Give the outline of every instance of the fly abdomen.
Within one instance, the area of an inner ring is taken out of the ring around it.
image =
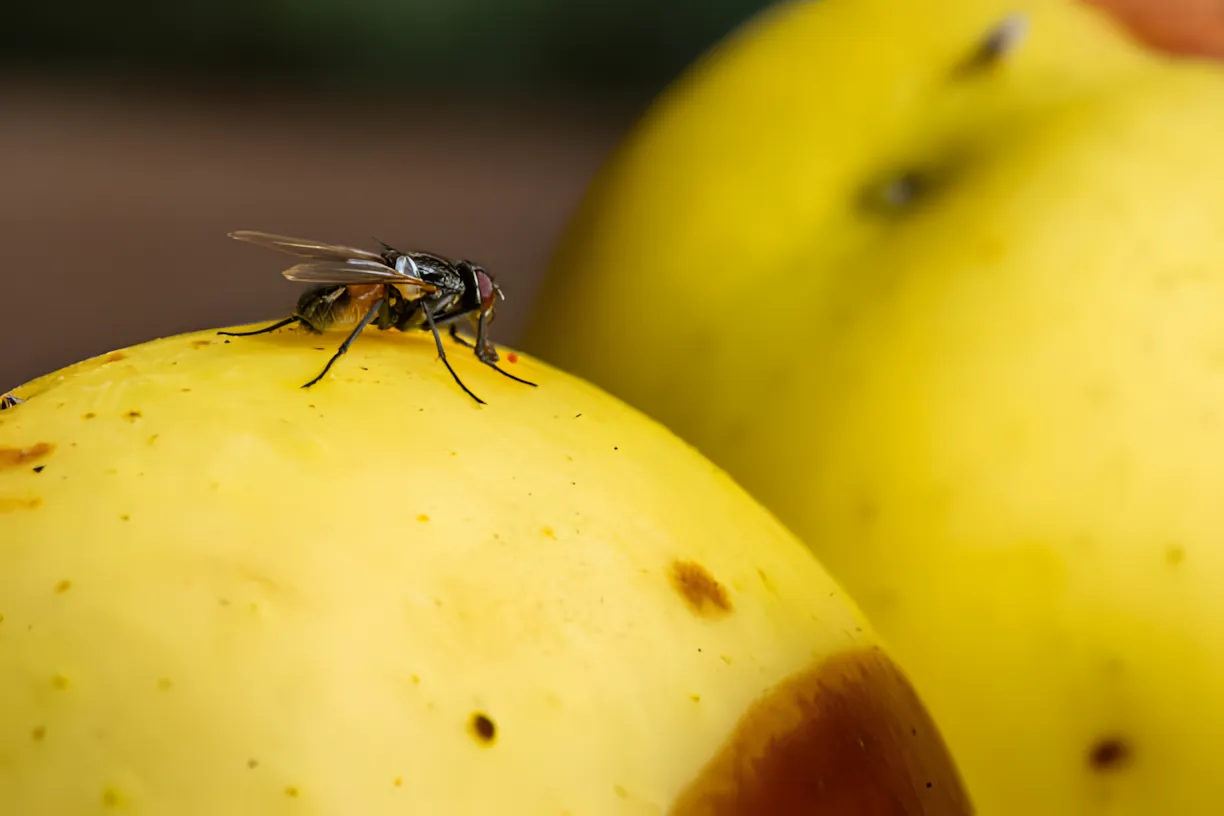
[[[379,285],[331,286],[315,287],[305,292],[298,300],[296,315],[311,328],[319,332],[335,329],[352,328],[362,319],[372,304],[383,294],[383,287]]]

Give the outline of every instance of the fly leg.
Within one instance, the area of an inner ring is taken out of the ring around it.
[[[475,347],[475,352],[478,359],[496,371],[511,379],[521,383],[535,387],[537,384],[515,376],[497,366],[496,362],[499,358],[495,349],[488,337],[486,316],[482,313],[477,320],[477,335]]]
[[[299,322],[305,322],[301,317],[294,315],[262,329],[244,332],[229,332],[221,331],[217,332],[218,335],[231,336],[251,336],[274,331],[291,324]]]
[[[449,330],[450,337],[457,343],[466,348],[473,348],[473,345],[463,338],[458,333],[457,326],[455,323],[451,323]]]
[[[425,320],[434,337],[439,357],[445,365],[460,388],[477,402],[482,405],[486,403],[469,390],[453,369],[446,357],[442,342],[441,336],[428,306],[426,305],[422,309]]]
[[[302,386],[302,388],[309,388],[324,377],[339,357],[346,353],[349,347],[367,326],[379,315],[384,299],[381,298],[374,302],[366,314],[329,360],[323,370],[313,379]]]

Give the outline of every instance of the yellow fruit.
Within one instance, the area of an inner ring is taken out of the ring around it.
[[[1224,814],[1214,770],[1224,729],[1224,504],[1217,495],[1224,478],[1224,168],[1216,135],[1224,131],[1224,76],[1216,65],[1166,62],[1133,46],[1098,10],[1062,3],[1030,4],[1028,36],[993,65],[958,69],[1006,9],[1002,3],[832,1],[781,6],[714,53],[660,101],[601,175],[563,242],[523,344],[538,355],[601,385],[667,424],[720,464],[799,535],[863,606],[932,708],[983,814]]]
[[[504,366],[539,383],[535,390],[501,377],[458,349],[450,355],[459,375],[489,404],[479,407],[452,383],[427,336],[392,336],[370,330],[314,389],[298,388],[322,366],[336,340],[290,332],[225,341],[210,332],[171,337],[92,359],[17,389],[26,400],[0,417],[0,812],[30,816],[123,812],[172,816],[271,814],[747,814],[785,802],[851,814],[971,812],[937,731],[857,610],[801,544],[719,470],[655,423],[591,386],[525,356]]]

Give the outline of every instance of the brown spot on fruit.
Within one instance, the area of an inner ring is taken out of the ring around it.
[[[26,448],[0,448],[0,469],[19,467],[46,457],[54,450],[54,446],[49,443],[41,442]]]
[[[470,718],[469,725],[471,731],[478,741],[484,744],[492,744],[496,736],[496,727],[493,721],[488,716],[481,712],[474,712]]]
[[[46,731],[45,726],[36,726],[31,731],[31,737],[33,741],[39,742],[44,740]]]
[[[92,419],[96,417],[96,413],[92,412],[87,412],[82,415],[82,419],[88,420]]]
[[[59,594],[65,593],[71,589],[73,583],[69,580],[65,579],[58,582],[55,587],[55,592]]]
[[[0,497],[0,513],[26,509],[37,509],[42,503],[42,499],[37,497],[28,498]]]
[[[142,417],[142,412],[133,409],[128,411],[124,414],[124,418],[132,422],[134,422]]]
[[[1088,758],[1090,767],[1096,772],[1106,772],[1116,770],[1128,764],[1132,757],[1133,751],[1129,744],[1120,737],[1113,736],[1099,739],[1090,747]]]
[[[103,790],[101,797],[101,801],[104,807],[109,808],[121,808],[125,803],[125,798],[119,790],[113,787],[108,787]]]
[[[1166,561],[1170,566],[1177,566],[1184,562],[1185,558],[1185,551],[1183,547],[1174,545],[1167,548],[1165,553]]]
[[[249,769],[253,770],[257,768],[259,764],[258,760],[252,758],[248,760],[247,765]]]
[[[199,339],[191,342],[191,347],[196,348],[202,348],[211,345],[213,341],[204,339]]]
[[[784,681],[749,708],[719,752],[683,790],[669,812],[673,816],[747,816],[751,814],[940,814],[944,816],[965,816],[974,812],[955,765],[931,718],[906,677],[882,650],[872,647],[833,656]]]
[[[295,786],[289,786],[284,789],[284,794],[288,797],[293,798],[297,798],[299,795],[299,789]]]
[[[1160,51],[1194,57],[1224,58],[1224,16],[1218,3],[1213,0],[1166,0],[1162,2],[1147,0],[1088,0],[1089,4],[1100,7],[1113,16],[1134,38],[1148,47]]]
[[[541,534],[545,537],[556,541],[556,536],[555,532],[552,527],[547,526],[541,527]]]
[[[109,354],[104,358],[104,362],[108,363],[122,361],[128,357],[125,353],[116,351]]]
[[[158,680],[157,684],[160,691],[169,691],[174,687],[172,682],[169,678],[163,677]]]
[[[54,689],[60,691],[66,690],[69,685],[69,679],[62,675],[56,675],[52,677],[51,684]]]
[[[670,576],[672,584],[693,612],[704,617],[720,617],[730,612],[732,607],[726,588],[721,584],[700,564],[690,561],[677,561],[672,563]]]

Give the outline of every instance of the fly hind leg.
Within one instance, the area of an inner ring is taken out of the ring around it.
[[[251,336],[271,332],[279,329],[294,323],[301,323],[309,328],[313,328],[300,316],[294,315],[264,328],[251,331],[241,332],[234,332],[218,331],[216,334],[226,336]]]
[[[385,301],[381,298],[375,301],[362,319],[329,360],[322,371],[314,378],[302,386],[302,388],[309,388],[323,378],[338,359],[347,352],[348,348],[369,324],[379,315]]]

